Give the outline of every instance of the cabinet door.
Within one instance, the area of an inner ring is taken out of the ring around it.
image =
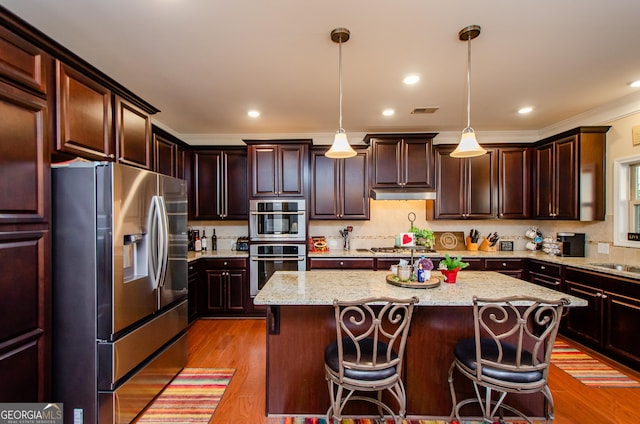
[[[189,322],[191,322],[198,317],[199,310],[198,306],[198,290],[200,283],[200,275],[197,263],[190,263],[188,269],[188,318]]]
[[[535,218],[550,218],[554,216],[555,210],[555,173],[554,150],[553,144],[549,144],[537,148],[535,154],[535,169],[534,192],[535,190],[534,210]]]
[[[605,351],[619,357],[637,367],[640,363],[640,341],[638,337],[640,333],[640,299],[621,295],[609,292],[603,292],[602,299],[605,305],[605,324],[603,334],[604,335],[603,346]]]
[[[225,163],[223,179],[224,179],[224,216],[221,218],[239,220],[248,219],[248,211],[247,166],[247,154],[245,150],[229,151],[223,152]]]
[[[245,295],[246,291],[245,288],[247,279],[246,278],[246,270],[228,270],[226,274],[227,283],[226,311],[231,312],[244,312],[245,306]]]
[[[31,402],[48,400],[48,395],[50,364],[50,306],[51,299],[49,275],[50,267],[48,231],[26,231],[6,232],[0,231],[0,290],[3,294],[0,298],[0,371],[0,398],[4,402]]]
[[[357,149],[357,156],[346,159],[341,159],[341,192],[340,219],[369,219],[370,203],[369,195],[368,172],[368,150],[364,149]],[[321,178],[325,178],[323,174]]]
[[[433,203],[434,208],[434,218],[439,219],[458,219],[463,217],[466,212],[465,183],[466,176],[465,169],[465,161],[460,159],[455,158],[448,156],[452,149],[437,149],[435,153],[437,179],[437,192],[436,199]]]
[[[119,97],[116,97],[116,139],[118,150],[118,162],[123,163],[145,169],[152,169],[151,148],[151,120],[149,115],[145,112]]]
[[[374,139],[371,146],[372,152],[372,188],[389,188],[398,187],[401,183],[402,151],[401,147],[402,143],[401,139],[384,140]]]
[[[584,342],[598,348],[601,344],[602,338],[602,326],[603,314],[601,297],[602,293],[597,289],[572,281],[565,281],[567,292],[570,295],[580,297],[588,301],[588,307],[573,308],[569,308],[568,315],[564,318],[565,324],[564,329],[567,334],[579,341]]]
[[[311,165],[312,179],[311,184],[310,219],[337,219],[339,214],[338,204],[341,197],[339,180],[338,182],[340,161],[325,157],[324,151],[312,151],[311,156]]]
[[[47,80],[49,76],[50,64],[51,58],[36,47],[4,28],[0,26],[0,74],[20,84],[24,87],[45,95],[47,94]]]
[[[555,185],[555,213],[554,217],[560,219],[579,219],[578,198],[578,173],[577,136],[572,136],[555,142],[555,174],[556,178]]]
[[[307,159],[307,149],[306,145],[282,145],[278,147],[279,153],[278,174],[278,184],[279,188],[278,192],[278,196],[290,196],[297,197],[304,196],[305,192],[304,184],[305,178],[304,179],[305,166]]]
[[[56,150],[94,160],[111,160],[115,159],[112,131],[112,95],[110,90],[57,60],[56,65],[57,99],[57,135]]]
[[[177,145],[159,135],[155,134],[154,133],[153,140],[154,164],[153,171],[170,176],[176,176],[177,152]]]
[[[530,163],[531,149],[524,147],[519,147],[515,148],[500,148],[498,151],[498,165],[499,169],[498,184],[498,217],[508,219],[521,219],[530,218],[531,214],[530,201],[531,194],[530,189],[531,174]]]
[[[278,188],[277,182],[278,180],[277,169],[277,145],[258,145],[256,146],[249,146],[249,151],[251,163],[252,196],[256,197],[277,196]]]
[[[403,180],[404,186],[409,187],[430,188],[434,188],[433,155],[432,139],[404,139],[402,147],[404,167],[403,171],[404,175]]]
[[[206,297],[203,299],[205,302],[203,310],[208,314],[214,314],[224,312],[225,308],[226,298],[225,287],[226,271],[218,270],[206,270]]]
[[[371,138],[372,158],[372,177],[371,184],[372,188],[394,188],[399,187],[434,188],[434,175],[433,171],[434,163],[433,154],[432,137],[400,137],[380,138]]]
[[[497,154],[495,150],[491,149],[487,149],[487,153],[481,156],[468,159],[465,159],[466,165],[465,197],[466,199],[465,218],[483,218],[488,219],[497,217],[498,184],[497,163]]]
[[[192,197],[189,207],[189,211],[192,219],[214,219],[218,218],[221,212],[221,200],[219,194],[221,192],[222,180],[222,153],[219,151],[192,152],[193,169],[191,197]]]
[[[50,132],[48,116],[48,105],[45,100],[0,83],[0,114],[3,122],[0,126],[0,194],[0,223],[29,222],[48,222],[49,175],[48,168],[49,161],[48,138]]]

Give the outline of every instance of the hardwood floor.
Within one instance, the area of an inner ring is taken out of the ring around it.
[[[237,370],[212,419],[209,424],[275,424],[281,420],[265,418],[266,338],[266,325],[264,320],[252,319],[220,319],[210,320],[202,319],[195,322],[189,330],[189,356],[188,367],[231,367]],[[555,400],[556,424],[599,423],[627,423],[640,422],[640,389],[600,389],[586,386],[553,365],[550,371],[549,384]]]

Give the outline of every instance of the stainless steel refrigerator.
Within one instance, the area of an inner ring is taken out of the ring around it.
[[[129,423],[187,363],[187,191],[185,181],[119,164],[100,162],[72,162],[52,168],[53,344],[53,400],[64,403],[65,423]]]

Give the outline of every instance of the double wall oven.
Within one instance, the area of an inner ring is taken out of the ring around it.
[[[251,200],[249,220],[250,247],[249,251],[250,261],[250,295],[254,297],[275,271],[306,271],[306,226],[307,220],[305,200],[301,199],[290,199],[286,200],[276,199],[274,200]]]

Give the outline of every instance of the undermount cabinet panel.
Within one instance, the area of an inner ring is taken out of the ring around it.
[[[112,118],[113,112],[112,95],[111,91],[83,74],[56,60],[57,104],[57,124],[58,130],[56,148],[59,151],[93,160],[114,160],[115,152],[112,134],[113,123]]]
[[[449,155],[453,150],[453,146],[437,146],[435,150],[437,191],[437,196],[435,202],[428,202],[427,208],[433,208],[433,218],[438,219],[453,219],[496,218],[498,201],[498,158],[496,149],[487,149],[487,153],[481,156],[467,159],[454,158]]]
[[[409,134],[369,134],[365,135],[365,141],[371,145],[371,188],[434,188],[433,147],[433,139],[438,133],[413,133]]]
[[[311,219],[369,219],[368,166],[368,149],[356,149],[357,156],[346,159],[332,159],[324,156],[326,149],[314,149],[311,154]]]

